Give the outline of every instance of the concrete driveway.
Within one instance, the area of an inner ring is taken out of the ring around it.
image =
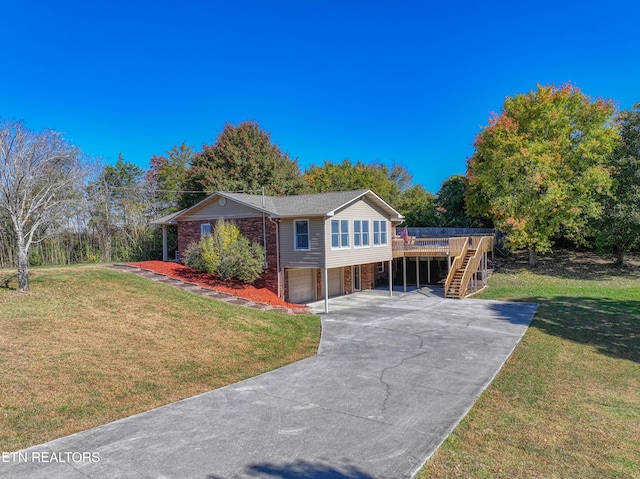
[[[262,375],[261,376],[16,453],[4,454],[0,463],[0,478],[112,478],[168,478],[229,479],[233,478],[330,479],[395,479],[412,477],[449,434],[502,366],[524,333],[534,313],[537,305],[476,300],[448,300],[424,292],[397,293],[391,298],[383,291],[368,291],[330,300],[330,313],[322,317],[323,331],[319,355]],[[311,306],[323,310],[323,302]]]

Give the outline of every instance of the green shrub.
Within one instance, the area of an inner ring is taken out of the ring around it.
[[[184,256],[184,263],[188,266],[202,272],[214,273],[223,280],[230,280],[235,279],[247,283],[251,283],[258,279],[262,273],[264,261],[264,249],[259,245],[251,242],[243,236],[237,226],[219,219],[212,234],[204,237],[200,241],[189,244]]]
[[[189,244],[183,256],[183,261],[185,265],[190,267],[194,269],[199,272],[206,272],[206,267],[205,263],[203,259],[202,248],[202,243],[207,237],[201,239],[201,241],[195,241]]]

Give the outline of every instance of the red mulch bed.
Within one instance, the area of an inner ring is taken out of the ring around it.
[[[273,306],[280,306],[290,308],[304,308],[307,306],[288,303],[268,289],[254,286],[235,281],[223,281],[213,274],[199,273],[193,269],[179,263],[153,260],[133,263],[131,265],[159,273],[188,282],[197,284],[200,286],[236,296],[258,303],[267,304]]]

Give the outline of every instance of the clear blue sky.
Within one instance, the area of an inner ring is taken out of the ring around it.
[[[622,109],[640,101],[640,1],[576,1],[386,1],[274,0],[252,1],[66,1],[22,0],[4,2],[0,11],[0,117],[25,120],[32,129],[52,128],[63,132],[87,154],[112,164],[121,152],[125,158],[147,169],[150,157],[185,141],[197,149],[214,142],[224,123],[256,119],[278,145],[299,161],[302,171],[310,164],[348,159],[403,164],[413,175],[415,181],[434,193],[449,175],[464,173],[474,138],[492,111],[499,111],[505,97],[534,89],[537,84],[572,82],[590,96],[615,99]]]

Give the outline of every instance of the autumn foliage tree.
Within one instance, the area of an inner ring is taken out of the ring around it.
[[[577,242],[584,240],[589,219],[597,217],[602,213],[602,200],[611,187],[611,178],[606,164],[615,145],[617,134],[611,123],[614,107],[612,102],[600,99],[593,101],[574,86],[567,84],[560,86],[538,86],[536,90],[506,98],[500,113],[492,116],[488,125],[478,135],[474,143],[475,151],[467,165],[468,188],[466,195],[470,215],[486,216],[493,220],[496,228],[507,233],[507,244],[515,248],[528,248],[531,266],[536,264],[536,252],[548,252],[555,240],[562,236]]]

